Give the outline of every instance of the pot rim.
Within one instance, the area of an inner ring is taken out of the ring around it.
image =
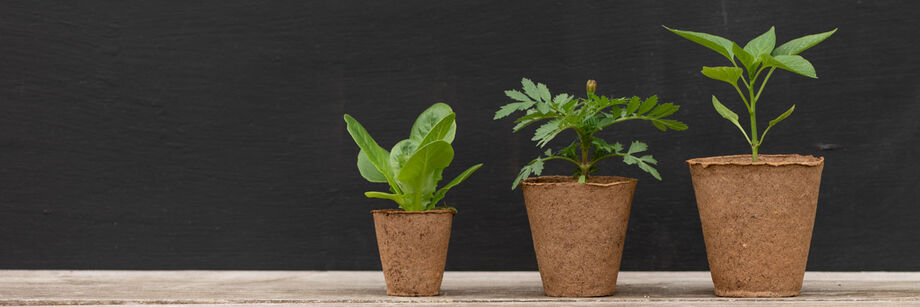
[[[739,154],[737,155],[728,155],[697,158],[690,159],[685,161],[691,166],[698,166],[707,167],[715,165],[724,166],[724,165],[739,166],[772,166],[776,167],[783,166],[798,165],[812,167],[823,165],[825,157],[821,156],[816,157],[811,155],[789,154],[768,154],[758,155],[761,157],[792,157],[795,161],[759,161],[755,162],[749,161],[713,161],[726,158],[745,158],[750,159],[751,155],[747,154]]]
[[[525,186],[563,185],[582,184],[576,181],[566,182],[533,182],[541,179],[552,178],[572,178],[571,176],[551,175],[546,176],[530,177],[522,181],[520,185]],[[604,187],[608,187],[623,184],[636,183],[639,179],[617,176],[590,176],[597,178],[609,178],[615,180],[612,182],[604,183],[588,182],[583,184],[590,186]]]
[[[377,209],[371,211],[371,214],[449,214],[456,214],[456,210],[444,209],[436,209],[420,211],[406,211],[402,209]]]

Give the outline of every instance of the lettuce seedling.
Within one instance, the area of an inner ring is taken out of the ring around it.
[[[404,211],[421,211],[435,209],[436,204],[442,199],[448,190],[465,180],[483,164],[478,164],[469,168],[440,189],[436,190],[437,184],[442,178],[442,170],[449,166],[455,154],[451,145],[456,133],[455,114],[447,104],[436,103],[420,114],[412,127],[409,138],[396,143],[389,152],[376,142],[359,122],[346,113],[344,117],[348,131],[360,149],[357,159],[357,164],[360,174],[370,182],[381,183],[388,183],[390,193],[372,191],[364,193],[367,197],[394,200]]]
[[[817,78],[813,65],[798,54],[814,46],[834,34],[837,29],[822,33],[800,37],[775,48],[776,39],[774,26],[770,28],[767,32],[751,40],[742,48],[736,43],[724,38],[710,34],[672,29],[665,27],[669,31],[719,53],[730,61],[732,66],[711,67],[703,66],[701,73],[707,77],[731,84],[741,97],[750,117],[750,136],[738,122],[738,115],[726,107],[713,95],[712,103],[717,112],[740,129],[752,149],[752,159],[755,163],[758,158],[758,150],[770,128],[786,118],[794,111],[795,105],[770,122],[759,139],[755,111],[756,105],[765,86],[771,75],[777,68],[789,71],[811,78]],[[755,84],[763,72],[769,68],[759,87]],[[738,84],[739,79],[746,88],[744,93]]]
[[[545,160],[561,160],[570,162],[575,165],[574,176],[582,183],[587,182],[589,175],[597,171],[596,164],[602,160],[614,157],[622,157],[625,164],[637,166],[661,181],[660,173],[652,166],[658,162],[650,155],[635,156],[647,150],[647,144],[634,140],[627,149],[619,143],[610,144],[594,134],[613,124],[631,120],[647,120],[660,130],[684,130],[688,127],[682,122],[665,118],[677,111],[679,106],[669,103],[658,104],[657,95],[643,100],[636,96],[629,98],[613,98],[595,95],[597,85],[594,80],[589,80],[586,86],[587,98],[578,98],[568,94],[560,94],[552,96],[547,86],[541,83],[535,83],[524,77],[521,82],[524,91],[508,90],[504,93],[515,101],[500,108],[495,114],[494,119],[504,118],[517,111],[523,111],[525,115],[515,120],[514,133],[536,122],[547,121],[536,129],[533,139],[541,149],[562,132],[571,129],[577,134],[577,140],[559,151],[546,150],[545,157],[538,157],[523,167],[512,185],[512,189],[532,174],[539,176],[542,172]]]

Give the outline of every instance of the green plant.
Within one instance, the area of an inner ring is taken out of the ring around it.
[[[812,78],[817,78],[813,65],[798,54],[816,45],[832,35],[837,29],[822,33],[804,36],[790,41],[776,48],[775,28],[771,27],[767,32],[751,40],[742,48],[736,43],[718,36],[704,33],[664,28],[680,36],[717,52],[725,57],[731,62],[732,66],[710,67],[703,66],[701,73],[707,77],[731,84],[739,94],[750,116],[750,137],[738,121],[738,115],[726,107],[713,95],[712,103],[717,112],[740,129],[751,147],[753,162],[758,160],[758,150],[770,128],[786,118],[794,111],[795,105],[770,122],[759,139],[755,111],[756,105],[767,82],[774,71],[778,68]],[[757,88],[756,83],[762,72],[770,68]],[[747,89],[745,94],[738,84],[739,79]],[[743,68],[738,65],[734,58],[737,58]]]
[[[493,119],[500,119],[518,111],[524,111],[525,115],[515,120],[514,133],[536,122],[547,121],[536,129],[533,139],[541,149],[562,132],[571,129],[577,134],[577,140],[555,153],[549,148],[545,153],[545,157],[538,157],[523,167],[512,185],[512,189],[516,188],[520,181],[527,178],[532,174],[538,175],[542,173],[544,162],[550,160],[561,160],[570,162],[575,165],[574,176],[582,183],[586,182],[590,174],[597,171],[596,164],[605,159],[615,157],[623,157],[623,162],[629,165],[635,165],[661,181],[659,173],[649,164],[658,164],[652,155],[634,156],[647,150],[647,144],[637,141],[632,142],[627,150],[619,143],[610,144],[594,134],[613,124],[631,120],[647,120],[660,130],[684,130],[688,127],[677,120],[664,119],[678,110],[679,106],[669,103],[658,104],[656,95],[643,100],[636,96],[629,98],[613,98],[595,95],[596,83],[593,79],[586,84],[587,98],[578,98],[568,94],[560,94],[552,96],[547,86],[541,83],[534,84],[530,79],[523,78],[521,82],[524,91],[508,90],[504,93],[515,102],[502,106],[496,113]]]
[[[409,138],[396,143],[390,151],[379,146],[361,124],[349,115],[344,115],[348,131],[360,149],[357,160],[357,165],[360,173],[368,182],[389,183],[390,193],[378,192],[365,192],[366,197],[394,200],[404,211],[420,211],[434,209],[436,205],[444,196],[449,189],[459,184],[483,165],[475,165],[466,170],[440,189],[436,190],[437,184],[442,178],[442,171],[451,163],[454,153],[451,143],[456,133],[455,114],[447,104],[436,103],[420,114],[412,127]]]

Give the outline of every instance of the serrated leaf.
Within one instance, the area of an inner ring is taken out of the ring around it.
[[[770,67],[775,67],[796,73],[811,78],[817,78],[814,68],[811,63],[802,57],[797,55],[778,55],[776,56],[764,55],[764,65]]]
[[[541,175],[542,171],[544,167],[544,162],[543,160],[538,158],[530,165],[532,173],[538,176]]]
[[[533,101],[526,95],[516,90],[506,90],[505,93],[508,97],[517,101],[526,102]]]
[[[503,118],[519,110],[524,110],[533,106],[534,102],[529,101],[527,102],[521,102],[511,103],[501,107],[494,115],[493,120]]]
[[[740,77],[742,73],[742,69],[737,67],[729,67],[725,66],[719,67],[710,67],[704,66],[701,71],[701,73],[708,77],[712,79],[723,81],[733,85],[737,85],[737,81]]]
[[[768,31],[761,35],[753,39],[747,43],[743,49],[753,57],[758,58],[762,55],[769,55],[773,50],[775,46],[776,41],[775,32],[775,28],[771,27]]]
[[[624,110],[618,107],[611,107],[609,113],[612,117],[612,118],[616,119],[621,117],[625,115],[623,111],[625,111]]]
[[[667,129],[667,128],[664,124],[659,121],[652,121],[653,126],[654,126],[661,131],[666,131]]]
[[[676,131],[682,131],[688,129],[687,125],[679,121],[667,119],[653,119],[652,121],[654,125],[656,122],[665,127]],[[656,127],[658,127],[657,124]]]
[[[534,141],[538,141],[538,146],[542,148],[560,132],[561,132],[559,124],[562,120],[556,119],[548,122],[539,127],[536,131],[534,137],[530,140]]]
[[[522,87],[525,93],[532,99],[536,101],[540,101],[540,95],[536,85],[530,80],[526,78],[522,78]]]
[[[637,114],[643,114],[651,110],[657,103],[658,98],[657,95],[653,95],[645,100],[640,106],[638,110],[637,109]]]
[[[572,99],[570,95],[566,94],[557,94],[553,99],[554,104],[558,106],[563,106],[567,103]]]
[[[710,34],[698,32],[678,30],[665,27],[669,31],[712,50],[722,55],[733,62],[733,55],[732,46],[733,42],[722,37]]]
[[[552,149],[550,148],[546,150],[544,154],[547,156],[552,156]]]
[[[639,141],[634,141],[630,146],[629,150],[627,151],[627,155],[631,155],[635,153],[642,152],[646,150],[647,150],[647,144],[644,143]]]
[[[638,158],[638,159],[647,163],[656,164],[657,164],[657,160],[654,159],[652,155],[644,155]]]
[[[666,117],[674,113],[679,110],[679,106],[677,106],[672,103],[665,103],[659,105],[647,115],[657,118],[661,118]]]
[[[638,161],[638,165],[640,169],[647,172],[653,176],[655,178],[659,180],[662,180],[661,176],[655,168],[641,161]]]
[[[633,96],[627,105],[626,112],[628,114],[633,114],[639,108],[640,104],[640,98],[636,96]]]
[[[551,98],[551,94],[546,85],[542,83],[538,83],[537,85],[537,89],[540,96],[540,99],[544,102],[548,103],[552,102]]]
[[[808,35],[795,39],[783,44],[772,51],[771,55],[775,56],[782,55],[795,55],[804,51],[816,45],[829,37],[837,31],[836,27],[834,30],[817,34]]]
[[[547,114],[550,113],[551,110],[547,104],[548,103],[538,102],[536,105],[538,111],[543,114]]]

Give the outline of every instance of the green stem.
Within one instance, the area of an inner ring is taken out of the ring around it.
[[[590,144],[589,140],[590,136],[579,130],[576,130],[579,136],[581,144],[581,162],[579,166],[581,171],[581,175],[587,180],[589,172],[591,165],[589,164],[590,154],[589,152]]]

